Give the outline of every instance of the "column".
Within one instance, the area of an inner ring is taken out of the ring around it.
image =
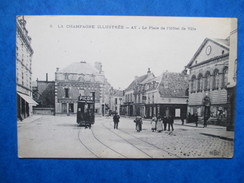
[[[67,110],[66,108],[67,112],[67,116],[69,116],[70,115],[69,110],[69,103],[66,103],[66,106]]]

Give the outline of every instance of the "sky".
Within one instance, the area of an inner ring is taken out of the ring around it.
[[[47,72],[50,80],[54,80],[55,73],[57,66],[61,69],[74,62],[85,61],[93,65],[96,61],[102,63],[104,73],[110,84],[117,89],[125,89],[134,80],[135,76],[140,76],[147,73],[149,67],[156,77],[166,70],[170,72],[181,72],[191,59],[205,38],[217,38],[224,39],[228,37],[230,32],[230,19],[226,18],[207,18],[165,17],[138,17],[116,16],[26,16],[28,35],[32,38],[31,44],[34,51],[32,59],[32,80],[45,80]]]

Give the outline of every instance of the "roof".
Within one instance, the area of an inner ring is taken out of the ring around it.
[[[146,79],[148,75],[146,74],[141,76],[136,78],[125,90],[126,92],[126,90],[130,90],[134,89],[136,85],[140,83]]]
[[[229,49],[230,43],[228,38],[226,39],[212,39],[213,41],[225,47],[228,47]]]
[[[161,97],[186,97],[187,95],[186,91],[187,91],[188,87],[189,89],[187,75],[180,73],[168,72],[166,72],[162,74],[162,78],[161,82],[159,86],[159,92]]]
[[[89,63],[85,62],[75,62],[73,63],[68,66],[64,68],[57,72],[60,73],[74,73],[81,74],[79,73],[86,74],[99,74],[98,70],[91,66]]]
[[[196,58],[202,50],[204,46],[205,46],[208,41],[211,41],[218,45],[219,45],[229,50],[229,41],[228,37],[227,39],[219,39],[213,38],[215,39],[205,38],[204,40],[198,49],[195,53],[191,60],[190,61],[187,65],[188,66],[185,66],[189,68],[192,64]]]
[[[149,83],[155,81],[156,82],[160,82],[162,75],[152,78],[148,78],[144,80],[139,84],[142,84]]]
[[[123,95],[123,90],[112,89],[111,92],[111,93],[113,96],[117,96],[122,97]]]

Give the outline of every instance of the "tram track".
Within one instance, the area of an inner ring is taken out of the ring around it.
[[[84,146],[86,150],[87,150],[97,158],[99,158],[99,156],[95,153],[87,146],[85,144],[80,138],[81,129],[83,128],[80,128],[78,132],[78,138],[80,142],[83,146],[83,148]]]
[[[95,136],[93,131],[91,127],[91,129],[92,133],[94,138],[98,141],[103,145],[114,152],[120,155],[125,158],[127,158],[127,157],[115,150],[111,148],[100,140]]]
[[[139,140],[140,141],[149,145],[157,149],[165,152],[169,154],[170,155],[174,156],[178,158],[182,158],[176,154],[170,152],[155,145],[151,143],[141,139],[141,138],[136,137],[136,136],[129,133],[123,130],[119,129],[117,129],[123,133],[128,135]],[[113,127],[112,123],[110,121],[109,125],[112,127]],[[108,129],[110,128],[103,126]],[[129,141],[128,143],[130,143],[132,145]],[[116,134],[115,131],[114,133]],[[135,147],[138,149],[136,146]],[[153,158],[152,156],[151,158]]]
[[[150,147],[158,150],[159,153],[161,151],[165,153],[173,157],[181,158],[176,154],[172,153],[147,141],[143,140],[140,138],[130,133],[125,131],[126,130],[118,129],[118,131],[122,133],[122,134],[120,134],[116,133],[116,131],[112,130],[113,126],[111,122],[110,121],[108,125],[105,125],[105,122],[101,122],[103,123],[100,123],[102,127],[122,140],[132,147],[136,150],[143,154],[142,156],[146,158],[155,158],[154,156],[137,146],[139,146],[145,144],[147,145],[144,147]],[[115,155],[115,158],[132,158],[132,157],[124,155],[123,150],[120,153],[118,149],[113,148],[108,145],[110,144],[103,141],[105,140],[103,140],[97,136],[93,129],[94,128],[88,129],[85,130],[90,130],[90,132],[92,132],[87,134],[87,138],[89,138],[90,142],[86,142],[82,140],[81,136],[82,130],[83,128],[81,127],[78,133],[78,138],[83,147],[88,151],[95,157],[93,158],[106,158],[106,157],[102,156],[100,151],[102,151],[102,149],[106,149],[111,152],[113,152],[113,155]],[[128,138],[124,137],[123,138],[123,134],[136,139],[139,143],[136,145],[128,140]],[[97,152],[95,147],[91,147],[92,145],[100,147],[101,148],[97,148]],[[107,157],[109,158],[114,158],[112,157]],[[107,126],[109,125],[110,127]]]
[[[136,146],[132,143],[128,141],[128,140],[124,138],[120,135],[116,133],[112,130],[104,125],[104,123],[102,124],[104,128],[105,128],[117,136],[122,139],[135,148],[150,158],[154,158],[152,156],[147,153]]]
[[[117,158],[127,158],[127,157],[114,149],[110,147],[106,144],[101,141],[95,134],[92,128],[90,129],[86,129],[89,130],[90,130],[93,138],[98,142],[96,143],[98,143],[107,149],[108,149],[113,152],[117,154],[118,154]],[[80,137],[81,132],[82,128],[81,128],[78,133],[78,138],[80,142],[89,152],[93,154],[96,158],[103,158],[105,157],[101,157],[99,154],[99,153],[94,152],[94,150],[90,150],[92,149],[88,147],[88,145],[83,142]]]

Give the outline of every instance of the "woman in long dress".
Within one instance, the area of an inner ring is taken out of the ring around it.
[[[161,116],[158,116],[157,119],[156,128],[158,133],[159,131],[159,134],[162,130],[163,132],[163,124]]]
[[[152,127],[151,125],[151,128],[152,132],[156,131],[156,127],[157,119],[154,115],[151,122]]]

